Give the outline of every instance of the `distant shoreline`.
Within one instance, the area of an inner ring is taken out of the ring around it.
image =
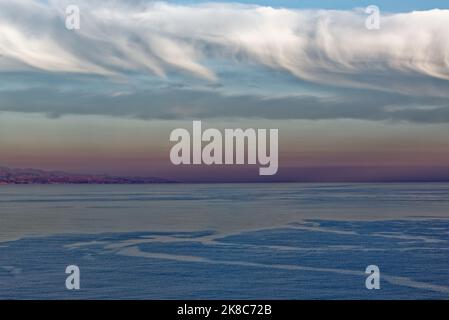
[[[3,186],[13,186],[26,185],[125,185],[144,185],[167,184],[190,184],[196,184],[194,185],[203,184],[208,184],[206,185],[214,184],[218,185],[223,184],[257,184],[261,185],[266,184],[307,184],[311,185],[318,184],[425,184],[445,184],[449,183],[449,181],[237,181],[233,182],[227,181],[199,181],[201,182],[193,181],[166,181],[164,182],[154,182],[132,183],[62,183],[64,182],[59,183],[55,182],[56,183],[0,183],[0,187]]]
[[[304,177],[301,181],[301,177],[290,176],[290,177],[284,175],[275,177],[265,178],[258,176],[254,178],[248,177],[241,177],[231,181],[232,178],[225,175],[212,177],[211,181],[201,180],[205,177],[198,178],[198,180],[173,180],[165,178],[156,177],[134,176],[117,176],[105,174],[93,174],[71,173],[60,171],[48,171],[37,169],[27,168],[23,169],[0,166],[0,186],[3,185],[132,185],[155,184],[262,184],[291,183],[318,184],[333,184],[337,183],[366,184],[392,184],[399,183],[403,184],[408,183],[449,183],[447,175],[440,179],[437,177],[414,177],[399,179],[393,179],[378,180],[372,177],[366,177],[366,180],[358,179],[351,180],[349,176],[347,181],[343,179],[346,177],[335,177],[328,175],[321,177],[323,180],[312,177]]]
[[[60,171],[47,171],[29,168],[22,169],[5,167],[0,167],[0,185],[13,185],[34,184],[36,185],[67,184],[142,184],[165,183],[173,183],[176,181],[157,177],[122,176],[115,176],[104,174],[87,174],[71,173]]]

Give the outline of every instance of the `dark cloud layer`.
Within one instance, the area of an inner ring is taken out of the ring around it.
[[[324,119],[347,119],[408,121],[422,123],[449,123],[449,104],[446,98],[430,97],[414,97],[397,94],[353,90],[331,97],[322,97],[310,95],[265,98],[257,95],[226,95],[214,90],[160,89],[114,95],[83,93],[76,91],[51,90],[47,87],[23,90],[7,91],[0,92],[0,111],[45,113],[52,118],[70,114],[81,115],[99,115],[145,119],[236,118],[291,119],[319,120]]]

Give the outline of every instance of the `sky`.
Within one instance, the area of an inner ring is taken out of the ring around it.
[[[120,0],[112,1],[0,0],[0,166],[25,167],[73,172],[155,176],[182,181],[204,182],[261,181],[449,181],[449,3],[442,1],[249,1],[232,2],[178,1],[161,2]],[[191,128],[193,120],[201,120],[206,128],[279,128],[279,173],[271,177],[258,177],[258,166],[173,166],[170,161],[170,132],[176,128]],[[70,30],[65,27],[65,8],[75,3],[80,9],[80,30]],[[365,26],[367,5],[377,5],[380,10],[380,29],[371,30]]]

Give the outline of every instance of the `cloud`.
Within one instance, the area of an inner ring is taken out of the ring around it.
[[[159,2],[97,1],[64,1],[0,0],[0,72],[37,70],[52,73],[80,73],[104,76],[120,80],[131,74],[154,74],[163,78],[175,73],[182,73],[214,83],[219,81],[219,74],[211,62],[216,60],[258,65],[290,74],[300,79],[326,85],[370,89],[425,96],[448,97],[447,82],[449,78],[449,31],[449,10],[435,10],[381,15],[381,30],[369,30],[365,28],[366,14],[362,11],[302,10],[274,8],[250,5],[226,4],[177,5]],[[81,11],[81,30],[71,31],[66,29],[64,19],[65,9],[68,4],[77,4]]]
[[[101,115],[145,119],[201,119],[224,118],[297,119],[314,120],[337,119],[354,119],[376,121],[407,121],[419,123],[449,123],[449,104],[447,99],[438,97],[409,97],[392,93],[379,94],[375,92],[354,90],[346,90],[347,96],[338,95],[329,97],[306,95],[275,97],[261,97],[257,95],[227,95],[213,89],[204,90],[169,87],[164,89],[158,88],[135,92],[119,92],[115,94],[82,94],[78,91],[63,91],[48,87],[37,87],[32,89],[4,91],[0,100],[0,110],[16,112],[44,113],[51,117],[58,117],[71,114],[80,115]]]

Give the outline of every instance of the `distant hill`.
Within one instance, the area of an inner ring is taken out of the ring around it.
[[[139,184],[162,183],[173,183],[173,181],[155,177],[137,177],[101,175],[83,174],[77,174],[58,171],[47,171],[29,168],[21,169],[4,167],[0,167],[0,184],[80,184]]]

